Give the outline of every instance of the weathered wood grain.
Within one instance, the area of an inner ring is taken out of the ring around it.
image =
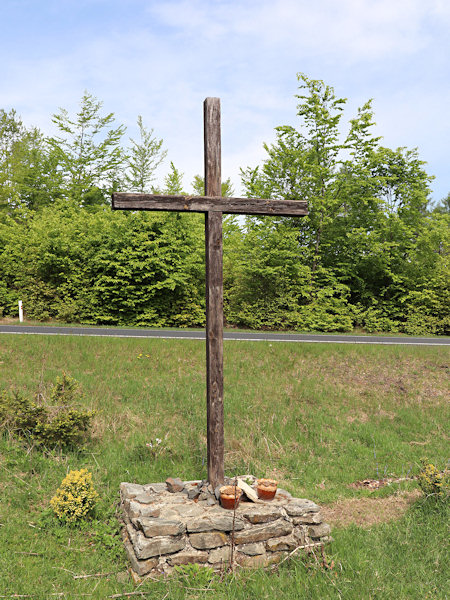
[[[221,110],[219,98],[206,98],[204,102],[204,162],[205,184],[205,196],[212,197],[221,197]]]
[[[219,98],[207,98],[204,103],[204,140],[205,196],[183,196],[135,193],[113,193],[112,198],[112,209],[117,210],[132,210],[194,212],[205,213],[206,287],[206,349],[207,371],[207,453],[208,481],[215,487],[224,482],[224,420],[223,397],[223,277],[222,214],[264,215],[302,217],[308,214],[307,203],[303,201],[245,198],[221,198],[221,153],[220,102]]]
[[[224,397],[223,374],[223,280],[222,257],[222,213],[210,212],[205,214],[206,254],[206,352],[207,374],[207,455],[208,481],[215,487],[224,482],[224,408],[223,403]]]
[[[209,195],[201,196],[170,196],[134,193],[113,193],[112,198],[112,207],[116,210],[134,210],[196,212],[217,212],[229,214],[250,214],[281,216],[306,216],[308,212],[306,201],[248,198],[230,198],[214,197]]]
[[[224,418],[223,395],[223,252],[222,229],[222,212],[206,210],[205,215],[206,291],[206,352],[207,374],[207,458],[208,480],[214,488],[224,483]],[[205,194],[210,197],[221,196],[221,159],[220,136],[220,101],[216,98],[207,98],[204,103],[205,171]]]

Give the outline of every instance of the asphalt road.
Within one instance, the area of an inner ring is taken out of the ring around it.
[[[349,343],[370,344],[431,345],[450,346],[450,337],[434,337],[370,336],[311,334],[272,333],[227,331],[223,334],[225,340],[316,343]],[[205,331],[194,331],[159,329],[132,329],[116,328],[48,326],[0,325],[0,334],[59,335],[72,335],[104,337],[110,336],[115,337],[122,337],[176,339],[205,339]]]

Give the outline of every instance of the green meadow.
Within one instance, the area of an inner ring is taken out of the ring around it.
[[[90,440],[85,446],[69,451],[41,449],[16,437],[4,426],[0,439],[0,598],[228,598],[374,598],[446,598],[448,594],[448,505],[427,500],[418,491],[416,477],[423,456],[443,470],[449,457],[449,349],[445,347],[422,347],[250,342],[225,342],[225,473],[275,477],[292,494],[312,500],[331,510],[344,512],[360,500],[367,513],[354,522],[332,521],[334,541],[321,553],[294,557],[275,570],[239,571],[219,577],[188,570],[168,580],[134,580],[128,571],[116,519],[120,481],[147,483],[177,476],[185,480],[206,478],[206,418],[204,341],[4,335],[0,338],[0,389],[17,390],[29,395],[46,392],[62,371],[79,381],[83,394],[80,405],[96,411]],[[95,518],[81,527],[72,529],[59,524],[49,510],[49,502],[68,470],[82,468],[90,470],[101,501]],[[391,500],[403,500],[406,508],[396,515],[384,510]],[[391,484],[371,489],[359,481],[389,479]],[[386,515],[374,522],[371,511]]]

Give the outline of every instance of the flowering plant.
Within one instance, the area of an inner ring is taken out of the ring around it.
[[[443,499],[447,496],[449,491],[448,472],[440,472],[433,464],[429,463],[424,459],[422,462],[422,468],[419,474],[418,479],[419,485],[426,496],[433,496],[439,499]]]
[[[50,504],[58,518],[62,521],[68,523],[74,523],[87,517],[94,509],[98,499],[98,494],[94,488],[92,482],[92,474],[85,469],[75,471],[70,471],[63,480],[54,497],[50,500]]]

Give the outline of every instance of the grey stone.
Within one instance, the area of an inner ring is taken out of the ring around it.
[[[241,518],[237,516],[234,517],[234,523],[233,520],[233,516],[232,511],[225,511],[232,514],[226,515],[212,512],[209,517],[215,529],[230,532],[234,529],[235,532],[243,530],[245,526],[245,521]],[[224,511],[224,508],[219,510]]]
[[[133,545],[134,546],[137,540],[137,531],[135,527],[130,523],[127,523],[126,526],[125,530],[128,535],[128,537],[130,541]]]
[[[162,492],[165,492],[167,488],[165,483],[150,483],[152,484],[147,484],[142,487],[144,487],[144,491],[150,493],[154,493],[158,494]]]
[[[240,545],[236,547],[236,550],[250,556],[265,554],[265,547],[263,543],[259,542],[260,543],[253,543]]]
[[[267,557],[266,553],[260,555],[250,556],[243,554],[237,554],[237,563],[243,567],[261,567],[267,565]]]
[[[290,535],[277,538],[272,538],[266,541],[266,549],[272,552],[279,551],[287,551],[292,550],[298,546],[296,540],[293,535]]]
[[[297,546],[304,545],[306,544],[307,540],[307,526],[305,525],[299,525],[294,528],[293,533],[294,538],[296,542]]]
[[[214,491],[208,482],[177,482],[174,478],[173,483],[184,486],[180,491],[169,491],[165,482],[142,485],[131,483],[121,483],[122,504],[125,526],[122,533],[128,557],[134,572],[141,576],[150,572],[171,573],[177,565],[193,563],[206,564],[218,569],[229,563],[231,550],[230,541],[233,524],[233,511],[228,511],[217,505],[216,498],[219,494],[219,485]],[[318,505],[306,499],[292,498],[288,492],[279,489],[273,501],[254,504],[243,497],[235,512],[235,561],[247,567],[265,566],[280,559],[298,546],[310,544],[319,545],[331,539],[329,526],[323,522]],[[224,483],[235,484],[235,478],[225,478]],[[250,476],[238,478],[245,481]],[[199,501],[199,494],[205,499]]]
[[[173,566],[178,565],[183,565],[191,563],[206,563],[208,560],[208,552],[202,551],[186,550],[170,556],[168,559],[169,564]]]
[[[173,506],[174,505],[185,505],[188,501],[187,496],[183,494],[177,494],[168,492],[159,495],[157,501],[157,506],[163,507],[169,505]]]
[[[274,501],[278,504],[284,504],[293,498],[291,494],[287,491],[281,488],[277,488],[277,493],[273,501],[271,502],[275,502]]]
[[[159,536],[176,536],[184,533],[186,527],[182,522],[156,518],[147,518],[143,517],[135,520],[136,521],[135,525],[143,532],[145,536],[149,538]]]
[[[151,504],[158,500],[158,496],[155,494],[142,491],[141,493],[137,494],[134,496],[134,500],[143,504]]]
[[[170,477],[166,479],[166,485],[169,492],[172,493],[180,492],[185,488],[184,484],[180,478],[174,478]]]
[[[132,519],[140,517],[159,517],[160,513],[160,509],[156,508],[152,505],[148,504],[147,505],[131,500],[126,508],[127,510],[128,516]]]
[[[295,498],[288,503],[285,507],[285,509],[288,515],[293,517],[302,516],[307,513],[314,512],[319,512],[320,508],[318,505],[311,501],[306,499],[301,499]]]
[[[186,523],[187,531],[190,532],[204,532],[217,530],[222,531],[231,531],[233,527],[233,515],[223,514],[223,509],[219,512],[211,511],[204,516],[190,520]],[[244,524],[243,520],[237,517],[235,518],[234,529],[237,531],[244,529]]]
[[[122,500],[121,504],[123,511],[123,512],[126,517],[129,511],[131,501],[129,499],[125,499],[123,500]]]
[[[328,523],[322,523],[322,524],[308,527],[308,534],[312,539],[316,539],[321,538],[325,536],[327,536],[331,533],[331,529]]]
[[[221,546],[223,547],[216,548],[210,551],[208,561],[213,564],[222,563],[227,563],[230,561],[231,551],[231,546]]]
[[[144,492],[144,487],[141,485],[132,483],[122,482],[120,485],[120,491],[122,500],[131,499],[135,498],[138,494]]]
[[[241,504],[238,511],[240,515],[244,516],[249,521],[254,524],[264,523],[276,520],[282,516],[282,512],[281,507],[262,504],[255,505],[253,504],[247,503],[247,507]]]
[[[292,521],[295,525],[302,524],[320,524],[322,521],[322,516],[320,512],[309,512],[300,517],[293,517]]]
[[[267,566],[275,564],[278,564],[281,560],[282,559],[286,557],[286,552],[274,552],[272,553],[268,553],[267,555],[266,564]]]
[[[226,534],[222,532],[216,531],[211,532],[193,533],[189,535],[189,540],[192,546],[197,549],[202,550],[213,548],[226,545],[228,542],[228,538]]]
[[[220,488],[223,486],[219,485],[215,487],[214,494],[217,500],[219,501],[220,499]]]
[[[243,544],[267,540],[273,537],[278,537],[290,534],[293,529],[292,523],[281,519],[277,519],[279,520],[268,523],[255,526],[235,534],[235,540],[236,544]]]
[[[186,542],[184,538],[170,537],[161,537],[147,538],[140,532],[138,532],[133,543],[135,552],[138,559],[145,559],[166,554],[171,554],[179,551],[185,548]]]
[[[142,576],[147,574],[153,569],[157,567],[159,560],[158,558],[152,558],[145,560],[138,560],[135,553],[134,549],[128,537],[125,534],[124,539],[124,545],[127,556],[133,570],[138,576]]]
[[[205,509],[201,506],[196,503],[190,502],[184,502],[183,504],[177,505],[173,505],[167,506],[162,508],[160,516],[171,520],[174,519],[179,519],[185,522],[190,519],[196,517],[204,516]]]

